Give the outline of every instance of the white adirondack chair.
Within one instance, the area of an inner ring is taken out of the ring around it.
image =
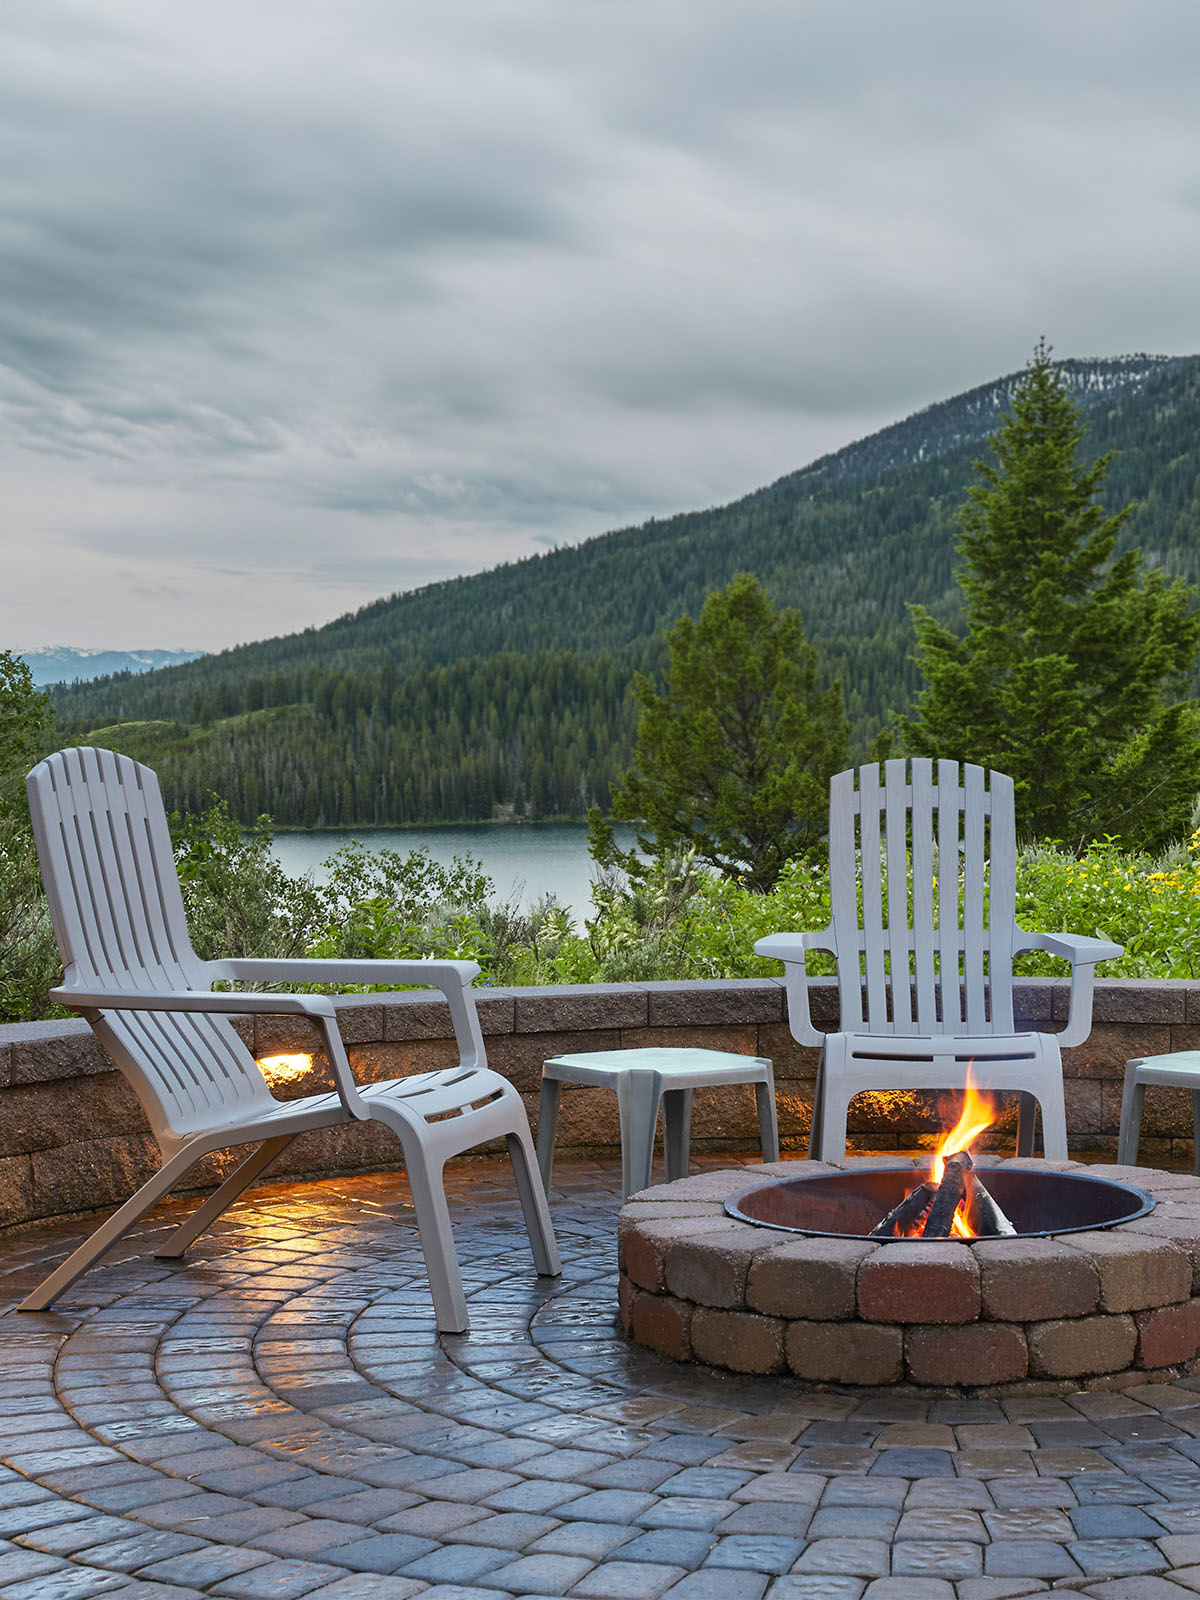
[[[1095,962],[1121,955],[1123,947],[1096,938],[1026,932],[1015,924],[1015,833],[1012,780],[1001,773],[942,760],[913,759],[910,773],[901,759],[869,766],[831,778],[829,842],[831,921],[824,931],[774,934],[756,941],[756,953],[784,961],[790,1029],[798,1043],[820,1049],[809,1153],[830,1161],[845,1156],[847,1108],[854,1095],[873,1089],[963,1088],[969,1079],[984,1090],[1021,1092],[1017,1152],[1033,1152],[1033,1098],[1041,1105],[1044,1155],[1059,1160],[1068,1154],[1060,1048],[1082,1043],[1090,1033]],[[1072,962],[1069,1021],[1060,1034],[1014,1032],[1012,956],[1024,950],[1043,950]],[[813,1029],[804,956],[811,950],[827,950],[837,958],[841,1031],[825,1035]],[[957,887],[960,871],[964,884],[961,914]],[[907,881],[907,850],[911,851],[911,893]]]
[[[205,1154],[218,1148],[257,1146],[155,1253],[176,1258],[251,1184],[299,1133],[356,1120],[378,1119],[398,1136],[407,1169],[439,1330],[466,1331],[468,1315],[443,1184],[445,1160],[494,1138],[506,1139],[538,1274],[556,1276],[561,1266],[522,1102],[512,1084],[488,1069],[471,984],[480,969],[470,961],[225,960],[202,962],[192,950],[157,778],[149,768],[106,750],[84,748],[59,751],[34,768],[27,781],[38,852],[66,978],[52,998],[84,1014],[104,1047],[135,1089],[164,1157],[161,1168],[21,1304],[20,1310],[39,1311],[49,1306]],[[332,999],[319,995],[211,992],[214,981],[432,985],[448,1000],[461,1060],[457,1067],[357,1087],[341,1038]],[[299,1013],[320,1029],[335,1090],[287,1102],[275,1100],[258,1064],[233,1027],[231,1015]]]

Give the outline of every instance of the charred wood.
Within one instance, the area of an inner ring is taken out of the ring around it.
[[[925,1181],[909,1192],[899,1204],[886,1214],[871,1232],[870,1237],[902,1237],[910,1235],[920,1228],[928,1212],[937,1191],[935,1185]]]
[[[972,1172],[967,1185],[965,1216],[967,1225],[975,1235],[980,1237],[1015,1236],[1016,1229],[980,1179]]]
[[[945,1158],[943,1177],[938,1185],[922,1231],[922,1238],[948,1237],[952,1228],[954,1215],[966,1192],[966,1187],[972,1164],[969,1152],[963,1151]]]

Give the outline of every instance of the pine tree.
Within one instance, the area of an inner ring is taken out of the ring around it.
[[[7,810],[13,807],[23,815],[25,806],[23,782],[25,771],[44,754],[52,734],[54,715],[48,696],[35,688],[30,671],[23,660],[10,651],[0,650],[0,806]]]
[[[741,573],[722,591],[708,594],[697,621],[685,615],[667,634],[669,661],[665,694],[660,695],[641,673],[635,679],[635,697],[641,712],[633,765],[614,791],[613,814],[643,823],[648,837],[638,839],[641,850],[658,856],[692,846],[700,860],[759,889],[771,888],[788,858],[819,850],[827,821],[829,775],[847,762],[848,734],[840,682],[823,689],[797,610],[776,611],[753,576]],[[597,814],[592,816],[597,859],[617,859]]]
[[[966,635],[961,638],[916,607],[917,661],[925,680],[912,719],[900,724],[904,741],[911,753],[959,758],[1008,772],[1016,782],[1019,826],[1026,835],[1072,843],[1111,834],[1128,847],[1158,849],[1184,830],[1200,780],[1200,706],[1183,697],[1200,641],[1200,621],[1192,607],[1192,591],[1147,566],[1136,548],[1114,555],[1118,535],[1135,507],[1109,514],[1098,499],[1112,455],[1082,465],[1078,451],[1086,432],[1076,404],[1042,340],[1014,392],[1010,411],[989,443],[997,463],[975,462],[979,476],[959,514]]]

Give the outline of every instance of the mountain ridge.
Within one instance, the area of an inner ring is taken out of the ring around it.
[[[920,603],[954,627],[960,616],[955,578],[956,517],[981,450],[1020,374],[1010,374],[931,407],[722,507],[657,519],[479,573],[378,600],[322,626],[147,674],[54,690],[65,734],[84,735],[131,720],[179,727],[164,750],[166,781],[189,806],[210,789],[235,797],[241,814],[258,804],[288,822],[372,823],[487,818],[496,807],[526,806],[530,815],[578,814],[591,799],[604,805],[612,778],[628,764],[636,718],[628,690],[635,668],[655,673],[663,660],[663,630],[740,570],[754,571],[775,603],[798,607],[828,676],[841,676],[860,754],[894,711],[905,710],[917,685],[908,607]],[[1087,458],[1115,449],[1104,500],[1113,508],[1140,502],[1121,537],[1171,574],[1200,579],[1200,357],[1132,356],[1061,363],[1085,410]],[[443,772],[441,783],[418,786],[433,815],[407,811],[418,802],[404,762]],[[534,657],[559,685],[532,717],[525,702],[539,700]],[[319,777],[295,770],[298,751],[332,769]],[[558,748],[571,749],[570,770],[553,766]],[[451,739],[437,737],[447,717],[458,719]],[[142,734],[140,753],[152,757],[152,735]],[[260,783],[249,768],[263,765],[270,776]]]
[[[60,683],[85,682],[123,672],[138,675],[167,666],[176,665],[199,658],[205,652],[155,649],[127,651],[59,645],[46,645],[19,652],[18,657],[29,667],[34,685],[41,688]]]

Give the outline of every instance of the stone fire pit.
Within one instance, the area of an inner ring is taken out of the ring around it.
[[[1053,1236],[943,1241],[881,1241],[772,1231],[728,1216],[723,1202],[759,1180],[922,1163],[891,1157],[827,1164],[800,1160],[707,1174],[643,1191],[622,1208],[619,1225],[621,1319],[632,1340],[668,1356],[745,1373],[788,1373],[811,1382],[867,1386],[898,1384],[974,1389],[1111,1387],[1191,1365],[1200,1351],[1200,1178],[1139,1168],[1022,1159],[983,1167],[1085,1173],[1133,1185],[1155,1197],[1154,1211],[1108,1228]]]

